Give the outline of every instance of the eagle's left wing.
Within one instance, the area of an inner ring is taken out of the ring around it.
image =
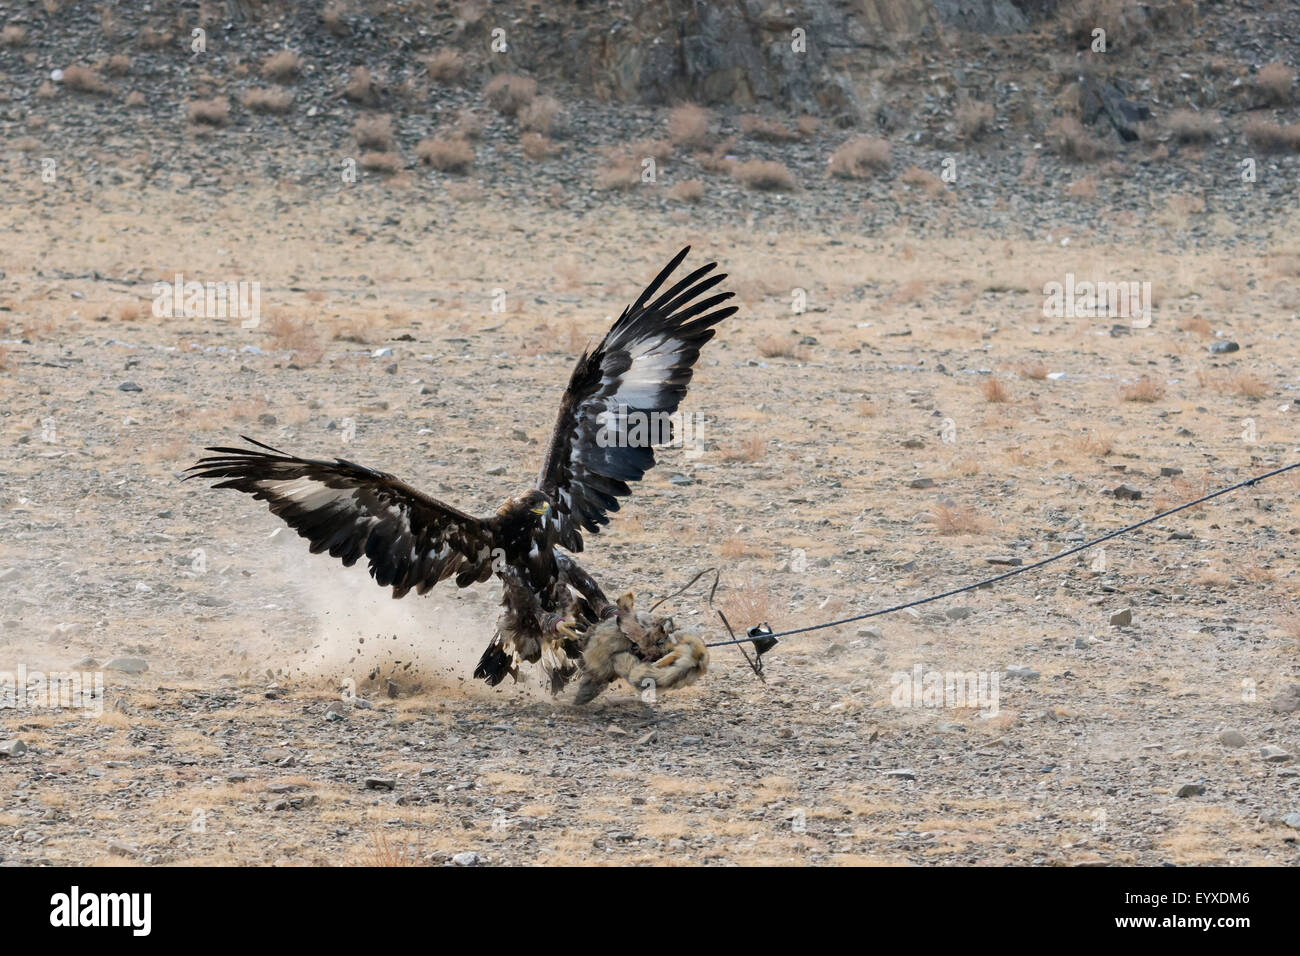
[[[380,586],[393,588],[393,598],[400,598],[413,589],[422,594],[440,581],[454,575],[460,588],[484,581],[492,574],[493,535],[489,523],[430,497],[390,475],[341,459],[331,461],[297,458],[245,437],[245,440],[264,450],[210,446],[213,455],[198,460],[186,478],[221,479],[214,488],[234,488],[268,503],[270,510],[309,542],[312,554],[326,551],[350,567],[364,554],[372,576]]]
[[[618,497],[630,495],[628,482],[637,481],[656,463],[652,443],[656,438],[655,415],[671,415],[684,397],[701,347],[714,335],[714,325],[738,311],[736,307],[714,308],[732,296],[730,291],[700,298],[726,278],[725,274],[710,275],[717,263],[702,266],[656,297],[660,288],[691,250],[685,247],[622,314],[594,351],[581,355],[569,381],[537,486],[553,500],[559,521],[559,542],[574,553],[582,550],[581,529],[594,533],[609,521],[607,513],[619,510]]]

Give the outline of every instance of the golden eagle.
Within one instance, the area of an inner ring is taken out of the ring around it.
[[[508,673],[517,678],[519,661],[541,662],[557,692],[574,672],[582,652],[580,636],[588,627],[618,613],[599,586],[568,553],[583,551],[582,531],[596,533],[655,461],[653,440],[668,440],[662,430],[643,427],[675,412],[686,392],[701,347],[715,334],[714,326],[738,310],[721,306],[733,293],[706,294],[726,278],[710,262],[659,292],[689,252],[689,246],[676,255],[615,322],[598,346],[579,357],[568,384],[536,487],[505,502],[492,516],[475,517],[425,494],[389,474],[348,461],[299,458],[245,437],[255,448],[214,447],[190,469],[187,478],[218,479],[215,488],[233,488],[267,502],[270,510],[309,542],[311,553],[327,552],[349,566],[365,555],[371,576],[399,599],[414,589],[420,595],[447,577],[463,588],[497,575],[504,585],[503,612],[474,676],[496,686]]]

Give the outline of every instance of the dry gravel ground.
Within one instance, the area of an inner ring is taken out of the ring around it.
[[[314,864],[489,863],[1292,864],[1300,863],[1296,701],[1298,481],[1285,477],[1165,521],[1089,554],[950,602],[782,642],[759,683],[733,650],[717,651],[706,680],[649,706],[623,685],[581,710],[525,684],[488,690],[467,677],[494,617],[495,588],[390,601],[364,574],[311,555],[252,500],[179,480],[203,446],[247,434],[296,453],[341,456],[384,468],[470,511],[487,511],[533,476],[573,357],[682,243],[723,264],[745,308],[706,350],[686,407],[706,417],[704,455],[670,450],[586,558],[607,590],[660,596],[708,565],[725,569],[719,599],[735,618],[791,627],[929,593],[997,571],[988,559],[1034,559],[1296,456],[1298,250],[1290,240],[1234,245],[1231,221],[1189,249],[1178,216],[1022,236],[958,229],[951,238],[919,238],[903,225],[865,233],[846,221],[719,221],[707,210],[553,210],[471,196],[410,202],[400,190],[248,186],[236,192],[113,188],[37,202],[26,180],[0,208],[3,480],[0,495],[0,668],[102,670],[104,713],[29,707],[0,711],[0,856],[4,864],[184,863]],[[1156,307],[1148,329],[1121,318],[1044,318],[1042,286],[1067,275],[1152,281]],[[151,315],[152,281],[174,274],[261,282],[262,323]],[[895,706],[892,674],[922,670],[1000,675],[998,708]],[[678,619],[720,636],[698,593],[675,602]],[[147,660],[143,674],[101,668],[114,657]],[[1275,209],[1281,236],[1295,236],[1295,218]],[[364,704],[341,705],[339,687],[356,686]],[[808,312],[792,313],[792,290],[807,290]]]

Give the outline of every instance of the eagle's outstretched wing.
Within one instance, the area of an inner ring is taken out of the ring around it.
[[[331,461],[296,458],[247,437],[243,439],[263,450],[222,447],[206,448],[216,454],[201,459],[189,469],[188,478],[221,479],[214,488],[233,488],[268,502],[270,510],[309,542],[312,554],[326,551],[350,567],[363,555],[368,559],[370,574],[380,586],[391,586],[396,599],[413,589],[422,594],[438,582],[454,575],[460,588],[484,581],[491,575],[493,536],[488,523],[425,495],[388,474],[341,459]]]
[[[579,358],[565,393],[538,485],[554,502],[560,526],[559,542],[574,553],[582,550],[581,529],[594,533],[609,521],[607,513],[619,510],[618,497],[631,494],[627,482],[638,481],[654,464],[655,424],[674,412],[685,395],[700,348],[714,335],[713,326],[737,311],[736,307],[714,308],[732,296],[730,292],[700,298],[726,278],[725,274],[710,275],[716,262],[699,268],[651,300],[691,249],[683,249],[618,319],[595,350]]]

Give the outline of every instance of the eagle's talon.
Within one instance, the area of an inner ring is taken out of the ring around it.
[[[576,629],[576,622],[565,620],[560,620],[554,626],[554,630],[568,639],[581,642],[582,636]]]

